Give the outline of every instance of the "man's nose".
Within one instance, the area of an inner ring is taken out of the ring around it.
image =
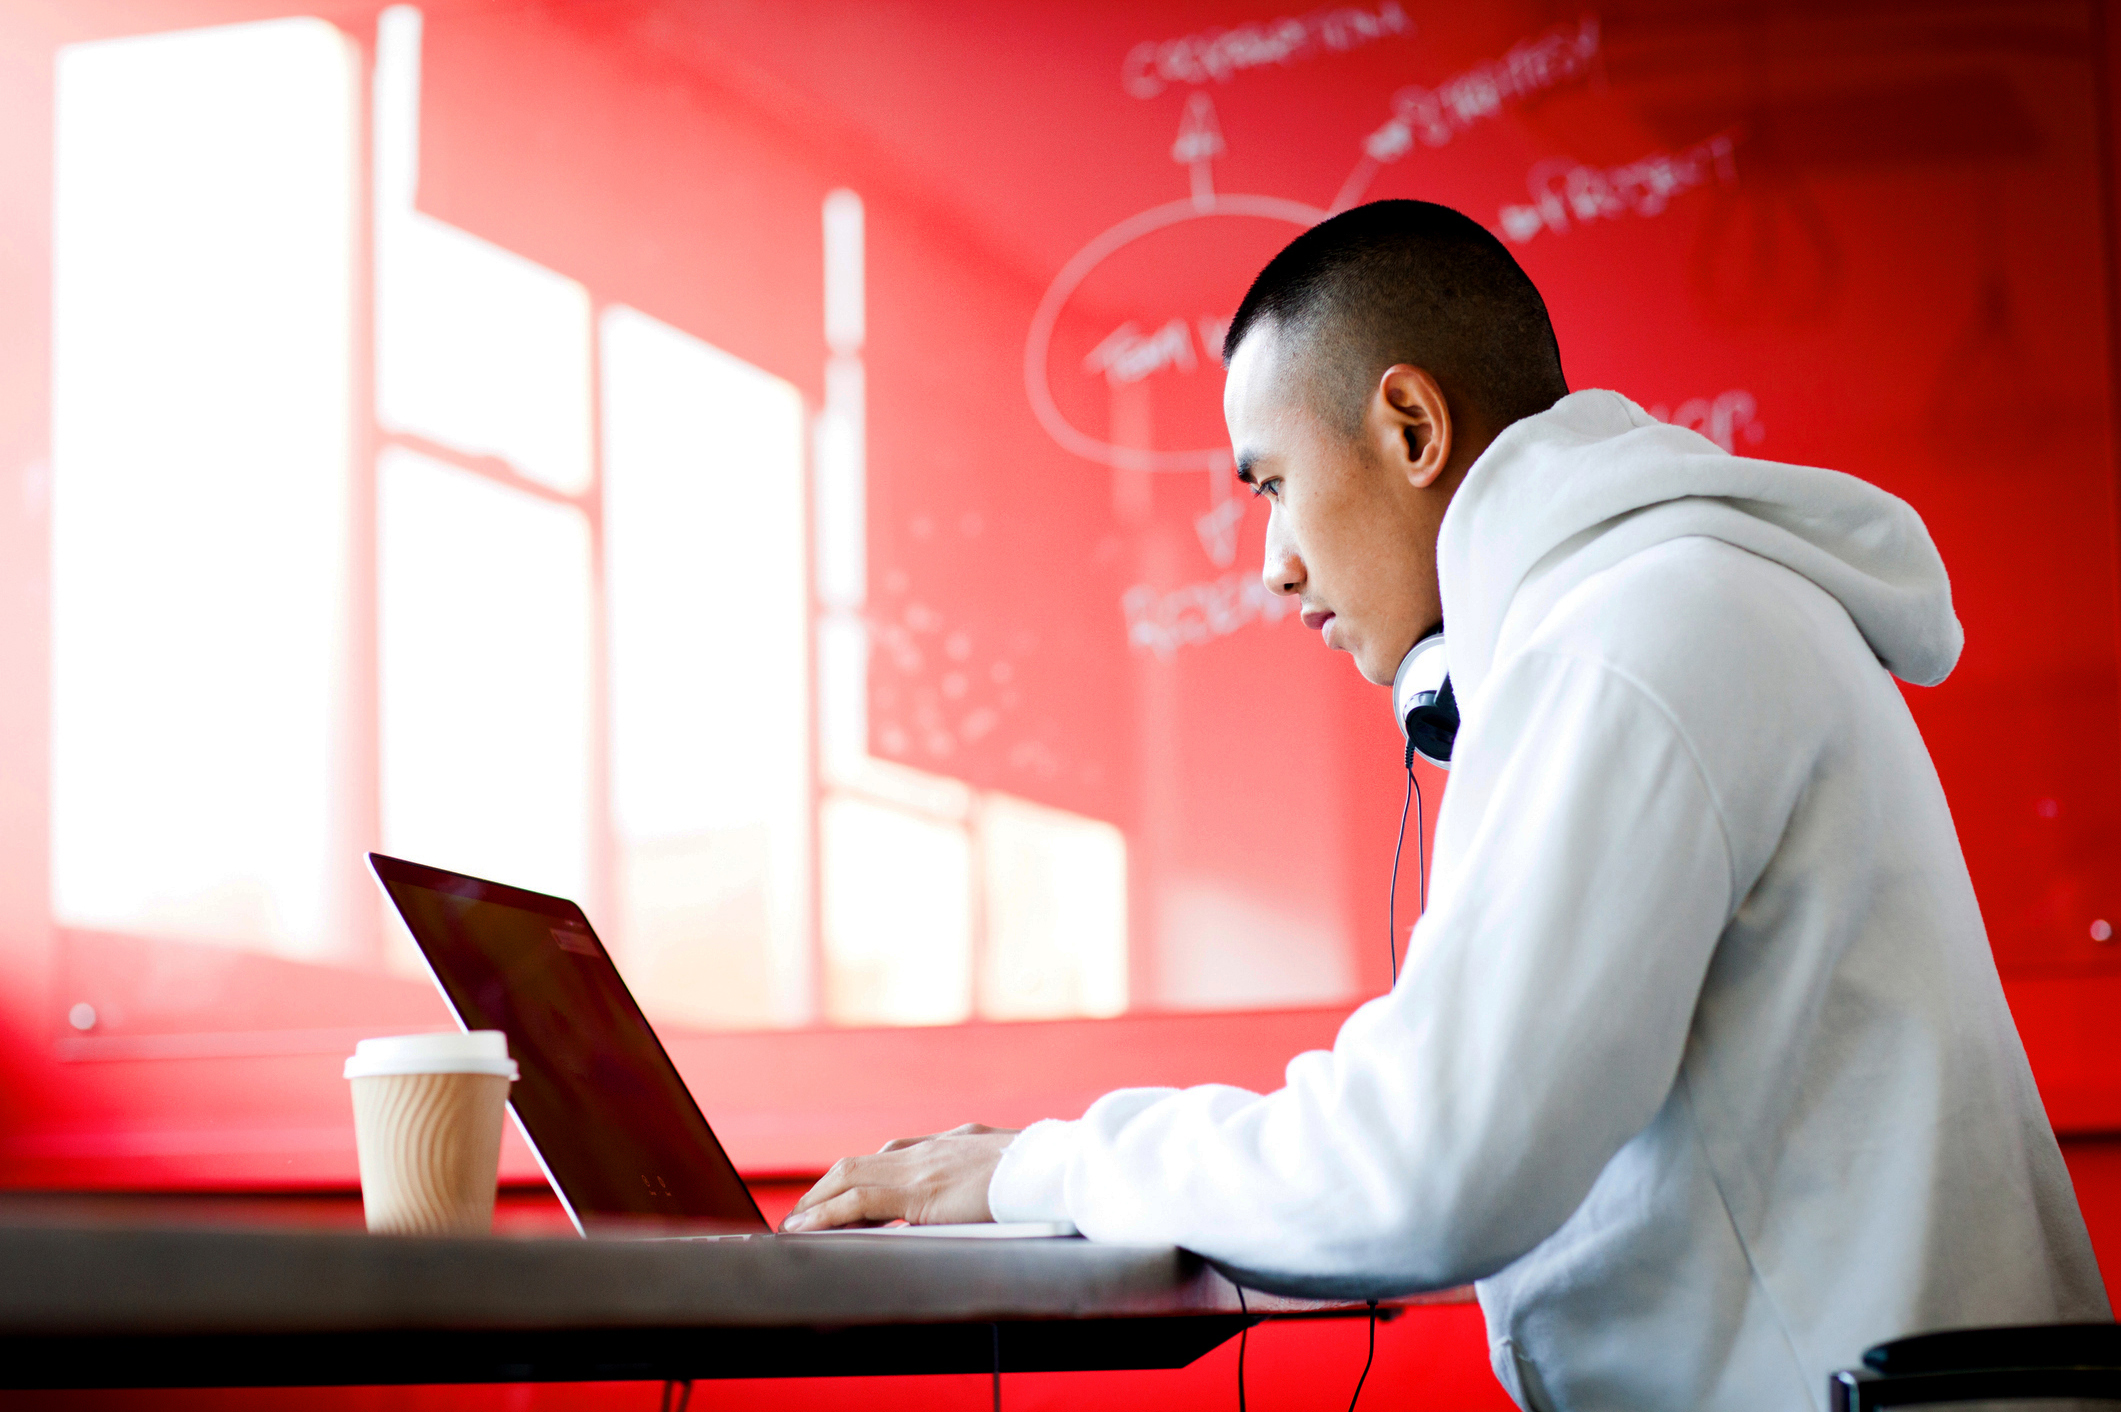
[[[1283,525],[1283,517],[1278,513],[1270,513],[1266,536],[1262,580],[1268,591],[1280,595],[1299,595],[1304,585],[1304,572],[1300,558]]]

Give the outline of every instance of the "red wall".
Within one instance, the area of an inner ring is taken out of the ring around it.
[[[1217,578],[1192,523],[1214,500],[1203,476],[1129,476],[1064,451],[1034,418],[1022,384],[1024,330],[1054,274],[1099,231],[1190,190],[1169,152],[1191,86],[1130,95],[1122,61],[1136,46],[1272,16],[1217,1],[1067,7],[587,4],[427,5],[421,207],[822,394],[819,200],[842,184],[864,194],[869,234],[870,582],[880,625],[920,602],[1012,661],[1022,704],[989,742],[905,761],[1122,824],[1142,881],[1196,880],[1313,932],[1363,993],[1379,989],[1397,741],[1375,694],[1287,619],[1158,657],[1128,648],[1121,595]],[[1603,7],[1596,67],[1375,172],[1367,194],[1447,200],[1486,220],[1528,199],[1526,172],[1552,156],[1607,170],[1730,131],[1735,177],[1674,196],[1665,210],[1541,231],[1519,253],[1551,303],[1573,386],[1611,386],[1667,410],[1741,389],[1758,410],[1739,451],[1851,470],[1908,498],[1926,517],[1952,571],[1968,654],[1946,686],[1909,695],[1947,786],[2013,1006],[2109,1272],[2120,1265],[2121,1071],[2106,1040],[2121,987],[2121,944],[2093,941],[2093,920],[2121,921],[2121,721],[2113,423],[2112,55],[2085,4],[1882,6],[1850,13],[1637,1]],[[353,1169],[337,1060],[355,1032],[441,1019],[434,997],[411,983],[162,942],[55,932],[46,906],[47,553],[34,476],[47,453],[51,52],[61,42],[294,12],[263,0],[99,0],[0,9],[0,468],[23,493],[0,508],[0,1152],[13,1186],[346,1189]],[[1273,1081],[1287,1055],[1328,1040],[1344,1004],[1208,1017],[1166,1014],[1184,979],[1219,959],[1138,904],[1142,1014],[1119,1022],[761,1036],[676,1035],[671,1048],[748,1173],[792,1173],[906,1130],[1065,1113],[1120,1082]],[[1213,165],[1216,187],[1326,205],[1405,84],[1436,86],[1581,12],[1534,2],[1458,7],[1405,2],[1416,32],[1206,81],[1228,149]],[[1075,368],[1114,325],[1225,312],[1280,227],[1239,217],[1181,227],[1101,269],[1060,321],[1054,397],[1091,435],[1165,451],[1213,442],[1216,375],[1163,371],[1119,399]],[[1381,1330],[1371,1394],[1409,1406],[1501,1407],[1468,1306],[1417,1309]],[[1267,1406],[1316,1401],[1360,1368],[1359,1325],[1269,1326],[1252,1343],[1252,1385]],[[1011,1404],[1215,1402],[1231,1394],[1232,1349],[1176,1373],[1010,1378]],[[705,1404],[922,1406],[986,1396],[973,1379],[709,1387]],[[647,1407],[651,1387],[314,1393],[305,1406]],[[872,747],[882,754],[935,682],[886,655],[873,671]],[[139,1024],[108,1042],[76,1042],[59,1016],[83,987],[130,995]],[[167,967],[218,978],[203,1006],[137,984]],[[153,1395],[154,1405],[285,1406],[284,1393]],[[376,5],[309,6],[369,43]],[[25,1398],[25,1405],[148,1405],[147,1396]],[[1251,510],[1235,566],[1256,563],[1262,518]],[[298,1011],[311,1040],[258,1040]]]

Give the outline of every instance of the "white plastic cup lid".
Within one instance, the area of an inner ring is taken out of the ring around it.
[[[517,1080],[519,1067],[508,1055],[506,1035],[498,1029],[450,1033],[428,1033],[359,1040],[354,1054],[345,1061],[344,1077],[348,1079],[414,1074],[447,1073],[487,1074]]]

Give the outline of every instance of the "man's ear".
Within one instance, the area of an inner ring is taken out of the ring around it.
[[[1428,371],[1409,364],[1395,364],[1383,372],[1371,402],[1370,415],[1377,443],[1389,464],[1417,488],[1426,489],[1438,479],[1451,458],[1453,427],[1449,406],[1440,385]]]

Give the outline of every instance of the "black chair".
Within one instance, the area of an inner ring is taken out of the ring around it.
[[[1876,1346],[1863,1354],[1864,1367],[1834,1373],[1828,1380],[1832,1412],[1869,1412],[1873,1409],[1998,1399],[2088,1399],[2121,1401],[2121,1324],[2102,1323],[1961,1329],[1911,1336]]]

